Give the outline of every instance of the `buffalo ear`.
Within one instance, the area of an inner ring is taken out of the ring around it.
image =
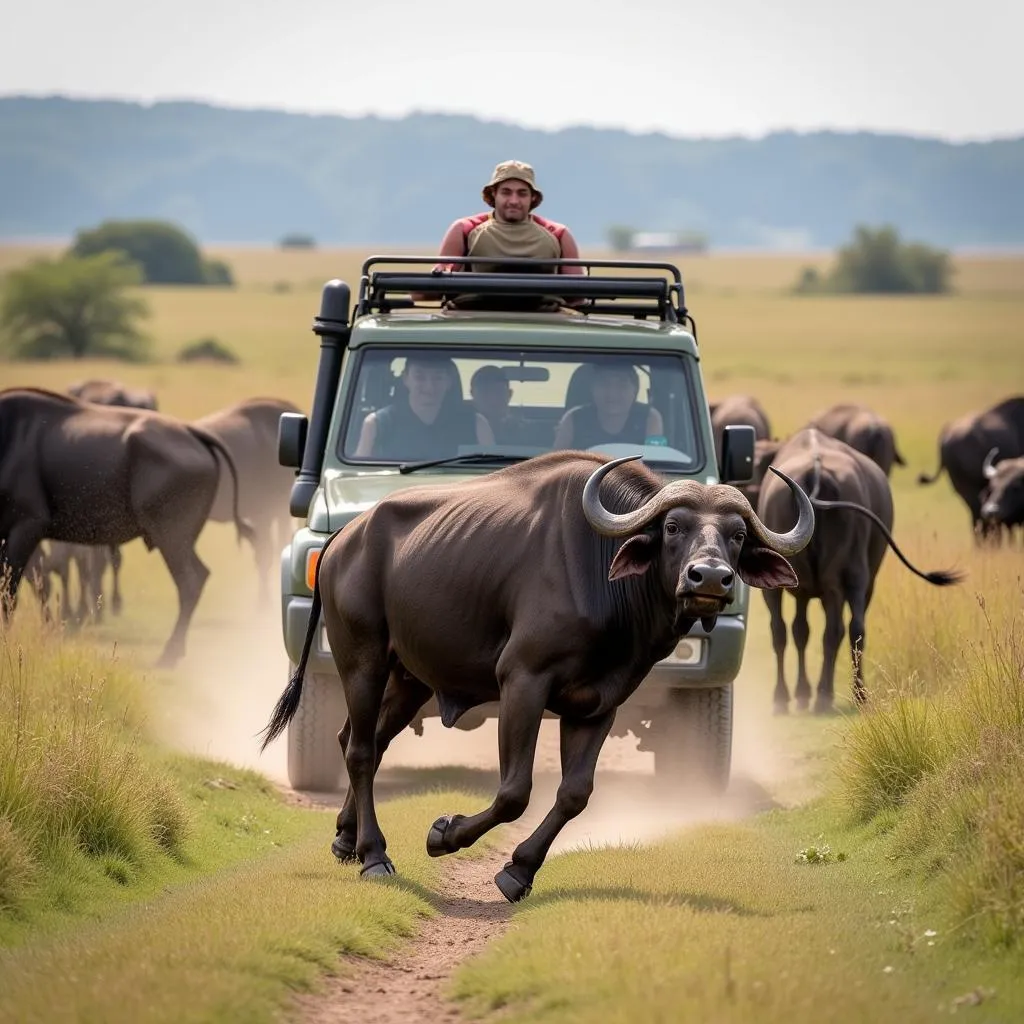
[[[743,581],[750,586],[760,589],[793,588],[800,584],[797,575],[791,564],[781,555],[767,547],[744,545],[740,557],[737,571]]]
[[[612,561],[608,576],[609,581],[645,573],[654,562],[658,552],[659,541],[647,534],[638,534],[627,539],[621,546]]]

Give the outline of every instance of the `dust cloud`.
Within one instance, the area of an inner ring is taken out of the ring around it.
[[[552,851],[648,841],[695,823],[737,820],[774,806],[790,805],[810,795],[807,757],[789,746],[787,732],[770,711],[774,665],[751,644],[735,689],[732,781],[727,793],[709,801],[655,776],[653,753],[639,751],[633,736],[608,738],[600,756],[594,793],[586,811],[564,829]],[[287,680],[288,665],[282,642],[279,612],[273,607],[251,617],[245,626],[204,624],[191,632],[188,655],[167,685],[160,723],[161,738],[183,751],[252,768],[287,786],[286,743],[282,737],[260,755],[257,737]],[[382,797],[413,786],[417,768],[462,768],[473,785],[496,780],[497,760],[497,725],[493,718],[474,730],[444,729],[438,719],[427,719],[421,737],[407,729],[387,751],[380,777]],[[543,721],[536,759],[534,789],[524,825],[536,825],[552,805],[560,776],[558,722]],[[458,808],[439,808],[441,814]]]

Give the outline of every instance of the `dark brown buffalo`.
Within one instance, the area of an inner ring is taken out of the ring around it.
[[[196,425],[219,439],[232,454],[238,470],[238,506],[242,515],[252,523],[255,531],[254,552],[259,579],[258,602],[265,606],[269,599],[268,579],[275,552],[282,546],[290,523],[289,498],[295,475],[293,470],[280,466],[277,457],[278,424],[282,413],[300,411],[298,407],[284,400],[272,398],[253,398],[194,421]],[[213,521],[226,522],[233,520],[232,489],[223,475],[210,516]]]
[[[899,451],[892,428],[883,418],[866,406],[854,404],[837,404],[815,415],[807,425],[843,442],[870,458],[889,476],[893,465],[906,466],[905,461]]]
[[[799,708],[807,708],[812,693],[804,659],[809,638],[807,611],[812,598],[821,601],[825,614],[822,667],[814,709],[823,713],[833,706],[835,662],[843,634],[844,605],[850,606],[849,641],[853,665],[853,693],[858,703],[866,699],[862,663],[865,644],[865,618],[874,590],[876,577],[888,545],[912,572],[939,587],[959,582],[959,575],[947,572],[922,573],[907,560],[892,539],[893,501],[888,479],[876,462],[842,442],[809,427],[793,435],[777,451],[771,469],[798,481],[820,513],[812,541],[791,560],[800,582],[789,589],[797,602],[792,631],[799,661],[795,694]],[[773,647],[777,661],[777,681],[774,696],[776,712],[786,713],[790,699],[784,672],[786,628],[782,613],[782,590],[764,592],[770,616]],[[762,483],[757,512],[767,525],[780,524],[793,515],[792,500],[771,476]]]
[[[62,552],[51,543],[51,560],[55,563],[64,558],[71,558],[77,561],[80,574],[83,570],[87,573],[91,595],[89,599],[94,615],[102,618],[103,580],[108,564],[111,568],[112,580],[111,608],[114,614],[120,615],[123,603],[120,588],[120,572],[122,561],[121,549],[115,546],[103,547],[88,557],[81,551],[76,557],[73,552]],[[156,395],[151,390],[140,388],[130,388],[118,381],[99,379],[90,379],[69,386],[67,390],[69,394],[84,401],[111,406],[158,410]]]
[[[724,430],[727,425],[751,425],[755,431],[755,439],[767,439],[771,437],[771,431],[767,414],[757,399],[751,395],[735,394],[709,404],[716,453],[721,454]]]
[[[998,450],[993,448],[988,454],[983,465],[983,475],[987,483],[980,496],[981,503],[980,516],[990,533],[1003,529],[1011,531],[1016,527],[1024,527],[1024,456],[997,462]]]
[[[492,806],[480,814],[443,816],[429,830],[426,849],[435,857],[470,846],[493,826],[520,818],[528,805],[538,731],[545,710],[560,717],[563,777],[554,806],[537,830],[518,847],[494,881],[509,901],[526,897],[551,844],[565,824],[583,811],[592,792],[596,762],[619,706],[698,620],[710,631],[733,592],[737,578],[762,589],[797,584],[787,558],[810,541],[815,517],[805,494],[792,484],[799,512],[784,534],[767,531],[738,490],[729,486],[662,480],[631,457],[610,461],[596,454],[558,451],[460,485],[409,488],[385,498],[329,539],[320,558],[308,630],[299,665],[273,711],[262,746],[280,735],[299,705],[306,663],[322,614],[350,714],[339,736],[350,778],[350,790],[337,821],[333,851],[340,860],[358,858],[365,876],[394,873],[374,811],[373,780],[383,752],[433,694],[446,728],[483,702],[498,701],[500,785]]]
[[[982,494],[987,482],[982,468],[988,453],[994,448],[998,449],[1001,459],[1012,459],[1024,455],[1024,396],[1014,396],[981,413],[968,414],[944,426],[940,434],[939,445],[940,458],[938,470],[932,475],[920,474],[918,484],[933,484],[944,470],[948,473],[952,486],[968,507],[976,539],[982,539],[992,534],[994,528],[986,523],[981,514]]]
[[[219,472],[216,454],[223,456],[233,476],[237,475],[232,457],[219,440],[200,429],[157,412],[96,405],[42,389],[22,388],[0,391],[0,558],[10,570],[6,600],[0,602],[2,612],[13,606],[23,569],[42,539],[94,545],[121,545],[141,536],[149,549],[159,549],[180,596],[178,620],[161,656],[160,665],[172,664],[184,654],[188,626],[209,572],[193,549],[217,491]],[[251,538],[252,526],[236,513],[238,536]]]
[[[84,401],[113,406],[149,409],[156,411],[158,407],[157,399],[153,392],[146,389],[138,389],[130,388],[117,381],[93,379],[73,384],[67,389],[69,394]]]

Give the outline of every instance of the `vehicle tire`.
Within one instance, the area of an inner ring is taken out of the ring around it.
[[[733,684],[714,687],[670,690],[667,704],[658,711],[656,740],[653,744],[656,775],[715,793],[726,791],[730,779],[733,717]]]
[[[287,766],[289,782],[294,789],[327,792],[336,791],[347,783],[347,775],[344,760],[337,736],[348,716],[341,682],[336,676],[309,674],[305,678],[298,708],[287,728]]]

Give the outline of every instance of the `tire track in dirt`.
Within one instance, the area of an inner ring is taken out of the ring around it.
[[[415,937],[407,941],[389,962],[345,955],[343,962],[356,970],[327,980],[325,990],[315,995],[296,997],[294,1019],[306,1024],[350,1024],[354,1019],[363,1024],[410,1024],[461,1019],[459,1008],[444,997],[445,985],[459,964],[476,954],[507,928],[514,910],[493,885],[495,866],[508,860],[519,835],[506,830],[502,843],[479,858],[450,858],[445,865],[438,891],[436,915],[424,921]]]

